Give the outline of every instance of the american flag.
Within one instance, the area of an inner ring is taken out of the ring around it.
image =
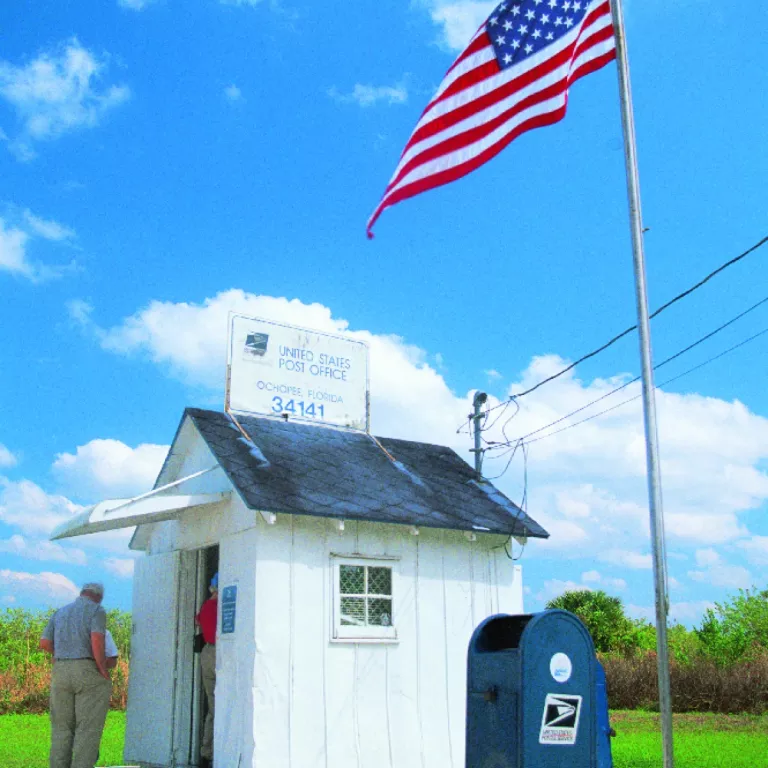
[[[609,0],[505,0],[494,10],[450,68],[435,95],[425,109],[403,152],[399,163],[381,201],[368,221],[367,234],[372,238],[372,228],[382,211],[400,201],[462,177],[492,158],[519,135],[533,128],[552,124],[562,119],[566,112],[569,86],[579,78],[602,67],[616,56]]]

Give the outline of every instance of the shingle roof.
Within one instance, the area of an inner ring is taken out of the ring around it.
[[[547,538],[547,532],[487,481],[478,482],[475,471],[450,448],[391,438],[377,439],[394,459],[394,463],[368,434],[258,417],[237,416],[252,442],[246,441],[226,413],[190,408],[184,414],[191,419],[247,506],[256,510],[440,528]]]

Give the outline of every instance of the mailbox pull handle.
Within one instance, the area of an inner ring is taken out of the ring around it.
[[[497,701],[498,697],[498,690],[497,686],[492,686],[483,692],[483,697],[486,702],[493,702]]]

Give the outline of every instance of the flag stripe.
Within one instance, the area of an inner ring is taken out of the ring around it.
[[[461,178],[490,160],[521,134],[535,128],[557,123],[565,116],[567,104],[563,103],[559,108],[534,115],[518,125],[496,143],[462,163],[437,171],[431,176],[417,180],[402,186],[382,200],[369,220],[367,228],[369,233],[378,218],[385,209],[401,201],[426,191],[446,184]],[[601,68],[616,57],[613,49],[586,63],[575,73],[576,77],[571,79],[571,83],[584,76]]]
[[[498,7],[451,66],[436,93],[425,109],[409,139],[381,200],[368,222],[368,234],[383,210],[402,200],[464,176],[492,158],[518,136],[529,130],[558,122],[566,114],[569,86],[582,77],[602,67],[616,56],[609,0],[596,0],[567,12],[568,8],[579,3],[563,4],[566,18],[556,17],[558,27],[535,26],[548,23],[543,13],[540,20],[532,13],[539,1],[526,5],[526,0],[514,0]],[[509,23],[515,13],[524,22],[519,9],[532,24],[521,23],[518,29]],[[557,7],[557,0],[547,6]],[[548,20],[553,25],[554,14]]]
[[[474,143],[460,146],[452,151],[442,152],[434,159],[418,166],[399,182],[398,186],[404,186],[429,175],[433,172],[442,170],[451,162],[463,163],[466,157],[482,153],[489,145],[497,142],[504,134],[508,130],[516,125],[519,116],[531,110],[542,103],[553,109],[558,108],[560,103],[567,104],[567,87],[577,79],[569,75],[566,79],[565,87],[553,88],[548,89],[546,94],[533,94],[529,103],[522,109],[511,110],[512,114],[508,119],[495,125],[493,130],[484,134]],[[599,58],[604,51],[590,51],[590,58]],[[611,54],[613,50],[613,38],[608,42]]]
[[[574,49],[562,51],[556,59],[548,60],[536,72],[529,72],[489,94],[450,113],[436,127],[431,124],[424,127],[423,138],[417,131],[409,142],[385,194],[413,167],[441,153],[442,141],[451,142],[457,135],[464,134],[468,135],[467,144],[470,140],[469,135],[485,122],[494,123],[500,114],[529,99],[539,90],[567,87],[565,81],[581,55],[599,43],[612,39],[612,28],[604,27],[592,38],[581,41]],[[432,129],[431,136],[427,129]]]

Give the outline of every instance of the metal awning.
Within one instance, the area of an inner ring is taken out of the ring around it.
[[[149,495],[133,499],[117,499],[105,500],[81,512],[60,525],[51,534],[50,539],[55,540],[110,530],[175,519],[188,510],[219,503],[229,498],[231,491],[208,494],[177,494]]]

